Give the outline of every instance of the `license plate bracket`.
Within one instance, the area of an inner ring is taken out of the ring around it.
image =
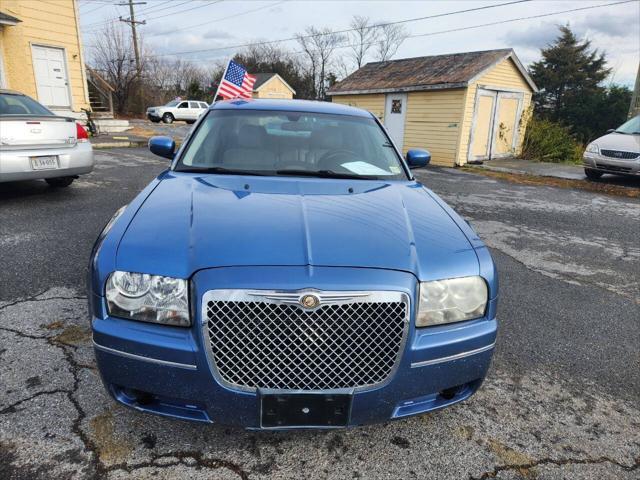
[[[347,426],[351,408],[352,395],[346,394],[299,394],[265,394],[261,396],[261,424],[263,428],[314,427],[343,427]]]
[[[57,169],[59,165],[58,164],[58,155],[50,155],[48,156],[38,156],[30,157],[31,165],[33,170],[38,170]]]

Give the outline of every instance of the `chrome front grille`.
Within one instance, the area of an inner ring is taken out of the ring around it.
[[[220,380],[229,386],[248,390],[263,389],[286,390],[330,390],[368,387],[382,383],[390,376],[399,361],[407,333],[409,313],[409,297],[399,292],[278,292],[235,290],[214,290],[206,293],[203,299],[203,321],[205,336],[209,341],[211,362]],[[300,299],[310,293],[320,300],[319,307],[308,309],[301,306]]]
[[[620,159],[634,159],[640,156],[640,153],[635,152],[623,151],[613,150],[601,149],[601,155],[608,157]]]

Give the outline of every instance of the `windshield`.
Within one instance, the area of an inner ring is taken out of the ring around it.
[[[168,107],[173,107],[178,105],[179,102],[180,104],[180,100],[174,100],[169,102],[168,103],[164,105]]]
[[[2,93],[0,96],[0,115],[27,115],[50,116],[54,115],[53,113],[31,98],[24,95]]]
[[[616,132],[620,133],[631,134],[640,134],[640,115],[638,115],[629,120],[616,129]]]
[[[292,112],[249,110],[214,110],[209,113],[198,129],[176,167],[177,171],[209,170],[218,173],[239,173],[286,176],[308,176],[374,179],[407,179],[401,160],[384,132],[373,118],[303,112]]]

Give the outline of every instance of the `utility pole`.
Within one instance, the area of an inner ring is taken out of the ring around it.
[[[140,104],[140,108],[143,108],[141,100],[140,78],[141,74],[140,54],[138,44],[136,25],[146,25],[146,20],[140,21],[135,21],[135,16],[134,5],[145,5],[147,2],[135,2],[132,0],[128,0],[128,3],[119,3],[118,6],[129,6],[130,18],[126,19],[121,16],[119,18],[120,21],[127,23],[130,25],[132,32],[132,40],[134,52],[134,56],[136,65],[136,78],[138,85],[138,97]]]
[[[628,119],[640,113],[640,63],[639,63],[637,75],[636,76],[635,85],[628,115]]]

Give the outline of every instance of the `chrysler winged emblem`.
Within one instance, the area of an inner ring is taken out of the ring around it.
[[[317,307],[320,303],[320,299],[315,295],[309,294],[305,294],[300,298],[299,302],[301,306],[305,308],[310,309]]]

